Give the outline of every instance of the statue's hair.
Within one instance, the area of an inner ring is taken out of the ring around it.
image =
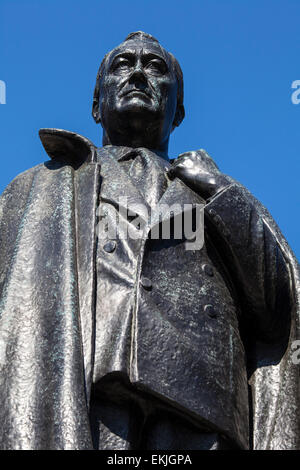
[[[147,40],[151,40],[158,43],[160,42],[153,36],[149,34],[142,31],[131,32],[125,39],[124,42],[125,42],[134,38],[145,39]]]
[[[176,118],[173,124],[173,128],[179,125],[184,117],[185,111],[184,113],[183,98],[184,95],[183,90],[183,74],[180,66],[178,62],[171,52],[166,51],[162,48],[165,53],[169,56],[171,64],[172,64],[176,78],[178,87],[177,96],[177,109],[181,109],[181,116],[179,120],[180,122],[176,122]],[[101,81],[103,76],[110,56],[114,49],[107,53],[103,59],[100,65],[97,75],[96,82],[93,99],[92,114],[97,124],[100,122],[99,107],[99,97],[101,85]],[[152,41],[160,45],[159,41],[151,35],[142,31],[138,31],[130,33],[125,39],[124,42],[130,41],[135,38],[148,41]]]

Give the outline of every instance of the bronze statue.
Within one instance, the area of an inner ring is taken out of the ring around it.
[[[97,148],[87,139],[74,133],[56,129],[41,129],[40,138],[51,160],[22,173],[8,185],[0,200],[0,445],[1,449],[291,449],[299,449],[299,366],[293,364],[291,345],[299,336],[299,269],[297,261],[269,213],[242,185],[222,173],[204,150],[187,152],[171,162],[167,154],[170,133],[184,118],[182,71],[176,59],[148,34],[136,31],[105,57],[98,72],[93,103],[93,118],[103,126],[103,148]],[[204,245],[199,249],[186,249],[186,238],[175,238],[173,230],[166,240],[157,229],[164,223],[178,220],[171,212],[151,226],[141,207],[159,212],[161,206],[205,205]],[[143,235],[135,237],[100,237],[97,231],[100,223],[113,224],[121,219],[124,226]],[[124,219],[120,201],[129,202]]]

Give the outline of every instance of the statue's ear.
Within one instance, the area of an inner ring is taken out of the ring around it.
[[[183,120],[185,116],[185,111],[184,106],[185,105],[181,104],[177,106],[177,111],[176,109],[175,117],[173,123],[173,129],[179,126]]]
[[[96,123],[101,123],[101,120],[99,110],[99,100],[95,98],[94,98],[93,102],[92,111],[92,115]]]

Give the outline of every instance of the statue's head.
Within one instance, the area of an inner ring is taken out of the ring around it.
[[[129,137],[128,142],[136,140],[139,146],[139,135],[145,134],[144,139],[151,138],[165,142],[175,127],[180,125],[184,117],[183,94],[183,76],[179,64],[173,55],[165,50],[153,36],[139,31],[128,35],[124,42],[108,53],[104,58],[99,68],[95,87],[92,113],[96,123],[101,123],[104,130],[104,143],[113,143],[118,145],[122,135]]]

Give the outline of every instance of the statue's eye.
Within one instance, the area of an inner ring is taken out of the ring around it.
[[[112,67],[113,71],[120,71],[124,70],[124,71],[131,67],[131,64],[129,60],[123,57],[120,57],[113,62],[113,66]]]
[[[163,74],[167,71],[167,67],[164,61],[159,59],[152,59],[147,63],[145,67],[150,73],[155,74]]]

